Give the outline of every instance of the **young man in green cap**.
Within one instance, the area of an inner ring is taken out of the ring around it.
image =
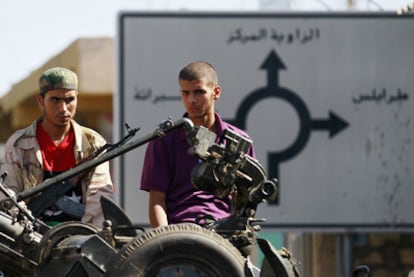
[[[3,184],[15,194],[32,188],[41,183],[45,180],[74,167],[83,160],[91,155],[106,143],[105,139],[99,134],[93,130],[80,125],[73,120],[77,109],[78,91],[78,81],[76,73],[68,69],[60,67],[55,67],[43,72],[39,79],[39,93],[36,99],[43,112],[43,116],[35,121],[29,126],[14,133],[8,140],[5,146],[4,162],[0,172],[8,172]],[[42,220],[51,225],[61,222],[76,220],[102,227],[104,218],[100,202],[100,196],[113,197],[113,186],[110,174],[109,163],[106,162],[97,166],[85,174],[80,174],[81,178],[75,181],[67,192],[38,215]],[[62,205],[63,202],[71,205]],[[30,209],[30,202],[27,203]]]

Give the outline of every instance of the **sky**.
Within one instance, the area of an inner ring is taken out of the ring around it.
[[[13,0],[2,3],[0,10],[0,97],[9,91],[13,85],[28,76],[32,71],[41,66],[48,60],[59,53],[75,40],[84,37],[115,37],[117,29],[117,17],[120,11],[176,11],[183,10],[206,11],[257,11],[261,10],[280,11],[290,10],[295,11],[343,11],[347,9],[347,0],[211,0],[207,1],[185,0],[119,0],[113,1],[91,0],[36,0]],[[353,0],[356,11],[396,11],[408,5],[412,1],[400,0]]]

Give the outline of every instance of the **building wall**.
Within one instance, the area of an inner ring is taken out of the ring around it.
[[[371,270],[371,276],[378,277],[407,277],[410,271],[414,270],[414,233],[369,233],[367,234],[361,234],[353,236],[353,262],[355,265],[360,264],[365,264],[369,266]]]

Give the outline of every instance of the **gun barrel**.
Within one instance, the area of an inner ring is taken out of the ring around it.
[[[169,119],[161,123],[157,129],[151,133],[121,146],[110,151],[106,152],[95,158],[84,162],[75,167],[60,174],[52,178],[49,178],[32,189],[18,193],[16,196],[17,201],[20,201],[35,195],[53,185],[73,177],[98,165],[115,158],[144,144],[150,141],[162,136],[171,131],[178,128],[183,127],[187,130],[193,129],[194,124],[189,118],[183,118],[173,121]]]
[[[274,177],[272,180],[268,180],[256,187],[252,189],[248,196],[251,203],[258,204],[263,201],[266,200],[272,200],[276,195],[278,191],[277,181]]]

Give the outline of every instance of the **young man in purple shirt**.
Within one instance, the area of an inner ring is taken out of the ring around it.
[[[195,165],[199,162],[198,158],[187,153],[189,146],[183,129],[177,129],[160,138],[150,142],[147,147],[141,178],[141,189],[149,192],[149,216],[151,228],[182,222],[194,222],[197,217],[205,215],[212,216],[215,220],[229,216],[231,212],[231,202],[229,197],[220,199],[209,193],[195,189],[191,181],[191,172]],[[196,61],[185,66],[179,73],[179,82],[181,99],[186,111],[185,116],[192,120],[195,126],[203,126],[216,133],[217,137],[217,144],[225,129],[230,129],[247,137],[249,136],[243,131],[222,120],[219,114],[215,112],[214,105],[221,95],[221,88],[218,84],[217,74],[213,66],[203,61]],[[255,157],[253,146],[247,151],[250,156]]]

